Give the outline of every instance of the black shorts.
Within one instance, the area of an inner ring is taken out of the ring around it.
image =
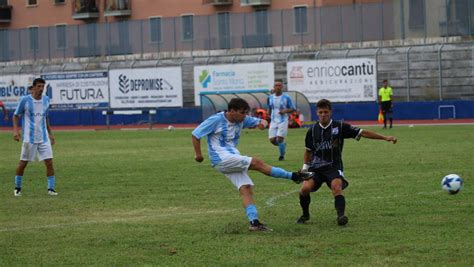
[[[391,113],[392,111],[392,101],[383,101],[385,102],[381,102],[381,108],[383,113]]]
[[[341,180],[342,178],[342,188],[343,190],[348,187],[349,184],[347,180],[344,178],[342,170],[336,167],[322,167],[324,168],[312,169],[311,168],[308,170],[315,173],[315,175],[312,179],[316,182],[312,190],[312,192],[316,192],[322,185],[324,182],[330,189],[332,180],[340,178]]]

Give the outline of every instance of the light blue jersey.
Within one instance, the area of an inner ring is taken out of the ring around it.
[[[46,123],[46,119],[48,114],[50,101],[48,96],[44,96],[39,100],[34,99],[31,95],[27,95],[22,97],[15,111],[14,115],[18,116],[22,115],[22,130],[23,142],[32,144],[37,143],[44,143],[49,142],[49,136],[47,130]]]
[[[243,122],[237,123],[233,123],[227,120],[223,111],[210,117],[200,124],[192,133],[197,139],[201,139],[202,137],[207,136],[208,150],[209,157],[213,166],[214,166],[221,162],[222,158],[229,154],[235,154],[240,155],[240,152],[236,148],[238,144],[242,128],[250,128],[255,127],[260,123],[260,119],[248,116],[247,115]]]
[[[282,95],[278,96],[274,94],[270,95],[268,104],[271,111],[271,122],[275,124],[286,123],[288,123],[288,119],[289,117],[288,113],[280,114],[280,110],[287,109],[296,109],[293,102],[291,98],[288,94],[284,93]]]

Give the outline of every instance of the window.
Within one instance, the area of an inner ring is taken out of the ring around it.
[[[222,12],[217,14],[218,35],[219,39],[219,48],[222,49],[229,49],[230,47],[230,16],[229,12]]]
[[[8,4],[8,0],[0,0],[0,6],[7,6]]]
[[[410,0],[409,5],[409,28],[411,29],[424,28],[425,24],[425,0]]]
[[[65,4],[65,0],[54,0],[54,4]]]
[[[56,47],[59,49],[65,49],[66,47],[66,25],[56,25]]]
[[[37,27],[30,27],[28,28],[29,32],[29,48],[34,51],[39,50],[39,28]]]
[[[307,33],[307,7],[305,6],[301,6],[299,7],[295,7],[294,10],[294,23],[295,27],[294,28],[294,32],[298,34]]]
[[[27,0],[27,5],[31,6],[32,5],[37,5],[37,3],[38,5],[37,0]]]
[[[255,14],[256,16],[256,31],[257,35],[267,35],[268,33],[268,14],[267,10],[257,10]]]
[[[149,19],[150,33],[150,42],[155,43],[157,43],[162,42],[161,23],[161,18],[159,17],[154,17]]]
[[[193,40],[193,15],[186,15],[182,16],[182,40],[185,41]]]

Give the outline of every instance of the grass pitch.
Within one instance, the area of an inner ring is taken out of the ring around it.
[[[2,185],[0,192],[0,265],[152,265],[307,266],[352,265],[382,266],[387,265],[435,265],[474,266],[474,198],[473,194],[474,160],[474,126],[417,126],[413,128],[397,127],[392,130],[371,129],[399,137],[399,143],[395,145],[386,142],[364,139],[360,141],[347,140],[343,154],[346,178],[351,182],[346,192],[346,209],[350,222],[345,228],[336,225],[333,198],[326,186],[312,196],[311,219],[307,225],[296,225],[295,221],[300,214],[298,195],[299,186],[290,181],[268,177],[255,172],[249,172],[255,183],[254,193],[261,219],[275,230],[271,233],[250,233],[238,193],[224,176],[211,168],[208,159],[200,164],[195,162],[189,130],[55,132],[57,143],[54,147],[58,197],[47,196],[45,170],[42,162],[28,165],[23,181],[23,197],[13,197],[13,178],[21,146],[12,140],[11,133],[1,132],[0,178]],[[243,132],[239,147],[242,154],[259,157],[268,163],[291,170],[301,168],[306,129],[289,131],[286,161],[278,162],[278,149],[267,142],[267,131],[247,130]],[[455,172],[465,179],[465,187],[458,195],[449,195],[441,190],[440,182],[443,176]],[[207,143],[203,140],[203,151]]]

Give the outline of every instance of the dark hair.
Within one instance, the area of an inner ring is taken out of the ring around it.
[[[281,79],[275,79],[274,82],[276,82],[274,83],[279,82],[283,84],[283,80]]]
[[[384,83],[388,82],[388,80],[384,79],[386,80],[381,81]]]
[[[33,85],[34,86],[39,83],[44,84],[46,83],[44,79],[40,78],[36,78],[35,80],[34,78]]]
[[[228,104],[228,110],[241,110],[248,111],[250,110],[250,106],[249,105],[244,99],[240,98],[232,98]]]
[[[317,108],[326,108],[330,110],[332,110],[332,105],[330,101],[326,99],[322,99],[317,102]]]

